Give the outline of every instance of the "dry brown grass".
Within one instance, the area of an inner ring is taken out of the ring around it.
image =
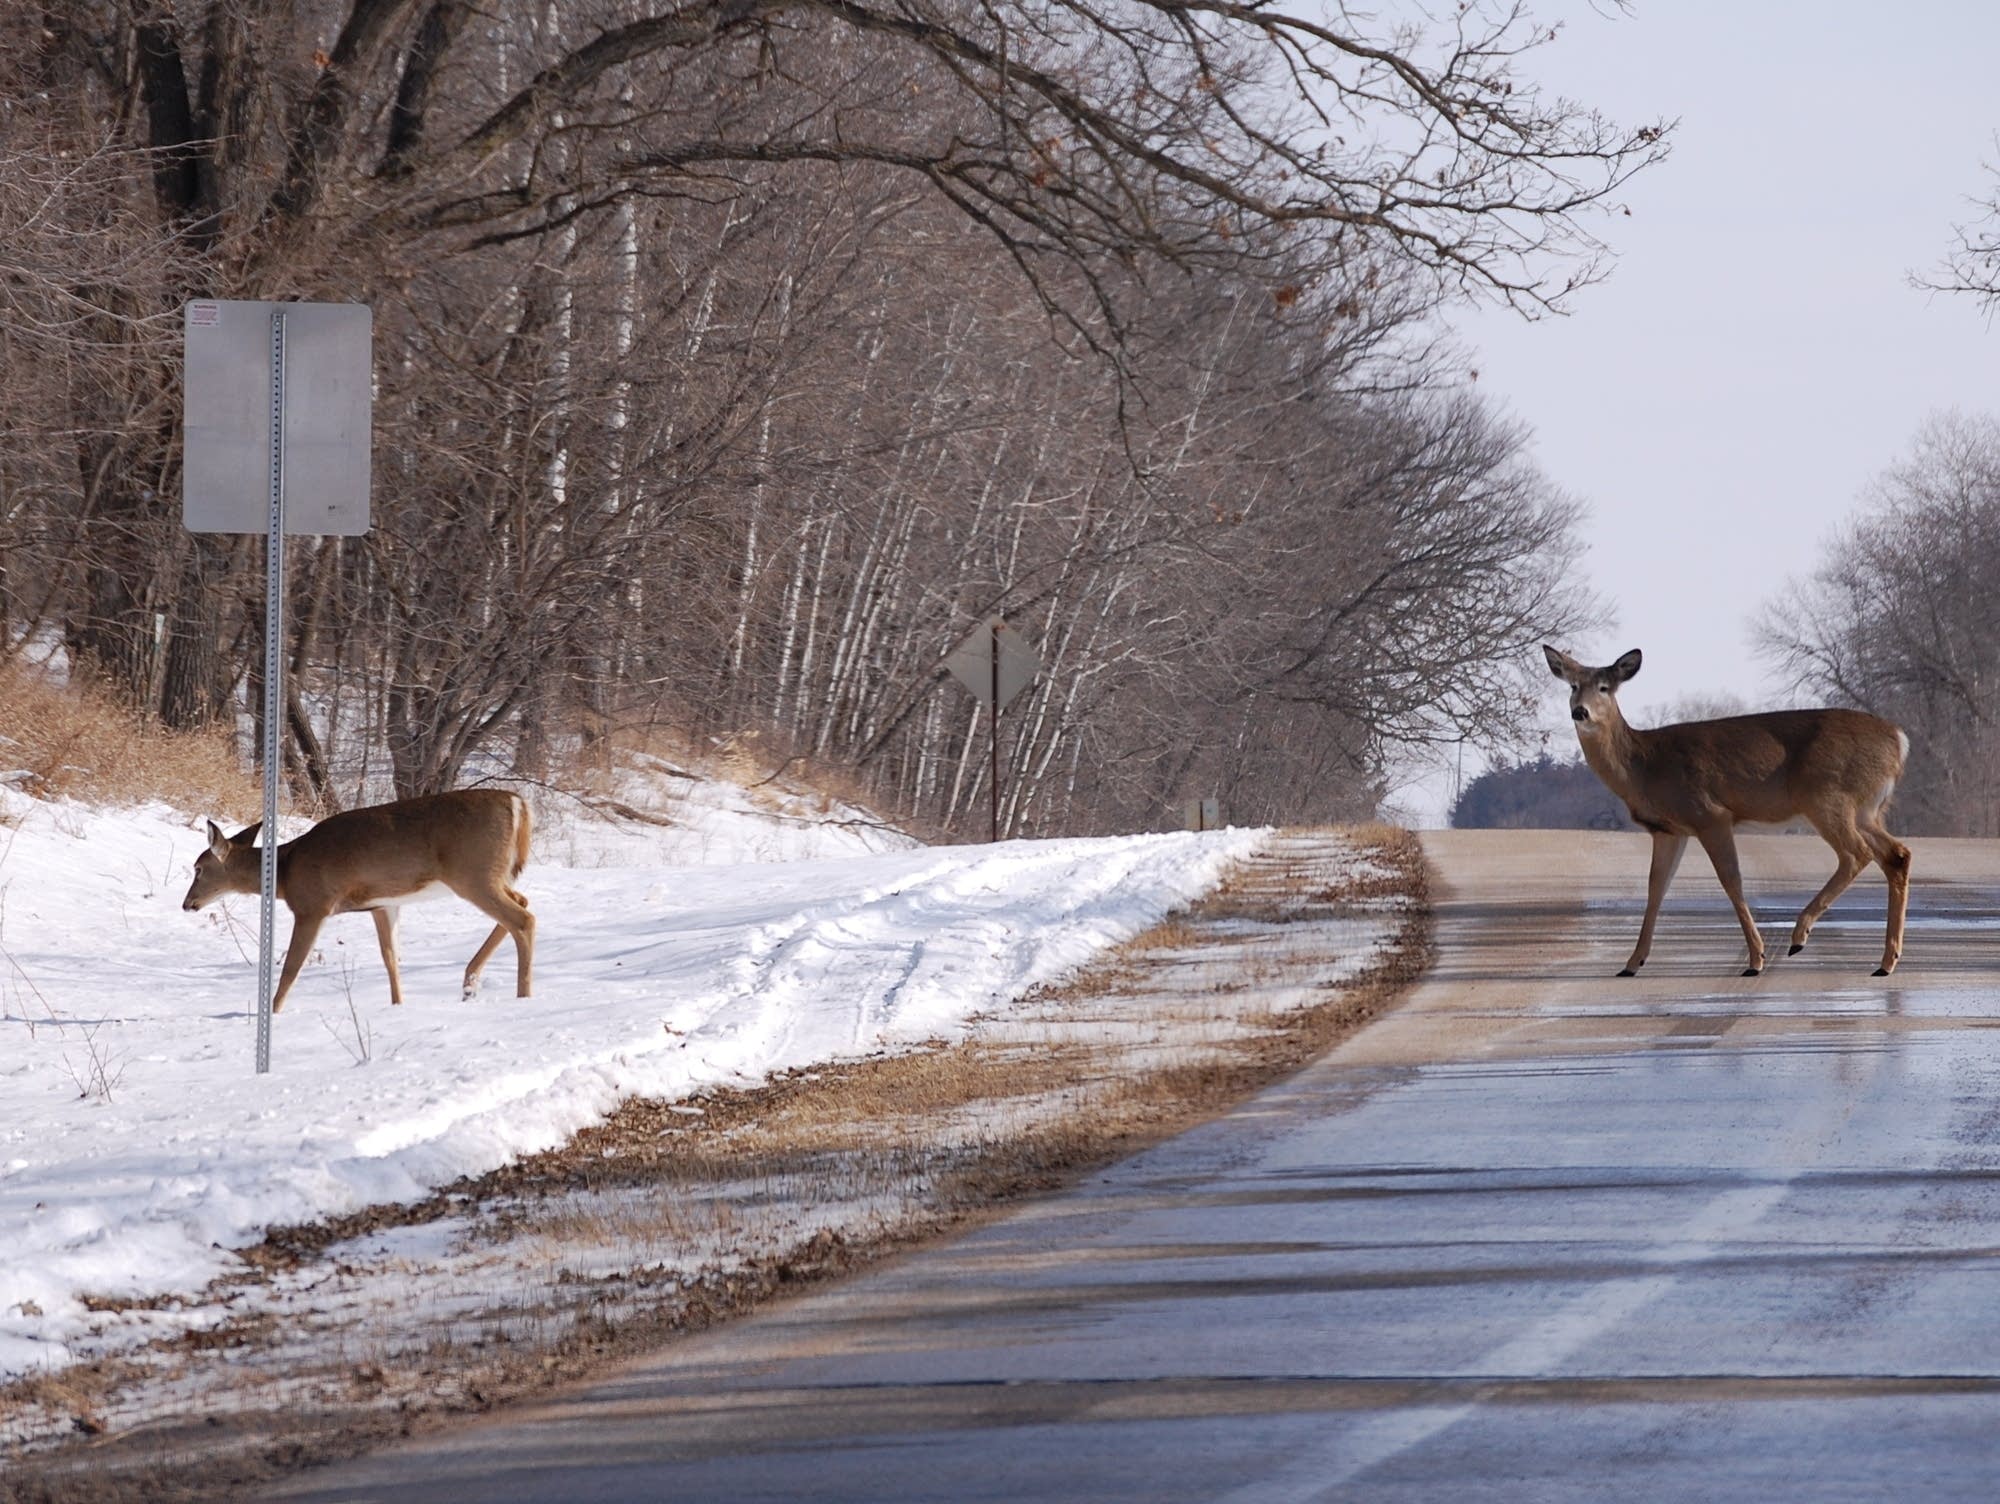
[[[803,800],[825,815],[842,806],[853,812],[872,808],[876,797],[848,770],[818,764],[805,757],[791,755],[780,741],[754,729],[720,738],[695,738],[671,727],[636,723],[613,731],[604,745],[609,755],[591,765],[571,768],[576,787],[605,791],[612,767],[638,756],[649,757],[696,776],[732,782],[746,790],[752,803],[771,811],[788,802]],[[939,834],[899,820],[898,827],[927,840],[939,838]]]
[[[765,790],[773,796],[801,797],[817,803],[822,813],[842,804],[852,809],[871,809],[876,799],[850,771],[794,754],[781,740],[754,730],[726,739],[701,753],[698,760],[709,769],[751,791],[752,797]]]
[[[157,800],[190,810],[204,809],[232,819],[250,818],[260,799],[257,784],[241,767],[229,735],[219,730],[177,733],[147,725],[134,711],[102,692],[82,685],[59,686],[37,667],[15,663],[0,669],[0,774],[26,774],[15,782],[40,798],[70,797],[98,804],[134,804]]]
[[[106,1429],[97,1411],[104,1401],[139,1371],[125,1363],[99,1363],[75,1366],[53,1374],[36,1374],[0,1386],[0,1415],[18,1409],[34,1409],[62,1418],[80,1436],[97,1436]],[[0,1498],[8,1497],[0,1483]]]

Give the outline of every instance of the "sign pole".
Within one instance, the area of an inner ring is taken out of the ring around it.
[[[263,756],[264,796],[262,843],[259,971],[260,983],[256,1041],[256,1073],[267,1074],[270,1068],[278,833],[277,816],[283,694],[283,630],[285,570],[284,459],[283,451],[286,314],[276,309],[270,319],[271,379],[269,426],[269,500],[267,546],[267,589],[265,634]]]
[[[1001,618],[996,617],[989,620],[991,678],[990,721],[991,749],[990,808],[990,842],[998,843],[999,835],[999,779],[1000,775],[999,718],[1001,710],[1000,677],[1001,645],[1000,636]]]

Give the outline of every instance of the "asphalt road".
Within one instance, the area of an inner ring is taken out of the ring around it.
[[[1451,1501],[1994,1500],[2000,1480],[2000,843],[1920,842],[1905,964],[1878,981],[1883,887],[1878,874],[1852,888],[1798,958],[1782,955],[1791,918],[1832,867],[1817,840],[1771,836],[1744,843],[1750,894],[1777,958],[1761,979],[1740,978],[1741,933],[1698,853],[1685,864],[1645,974],[1617,981],[1643,906],[1644,837],[1477,833],[1434,838],[1442,886],[1439,967],[1407,1005],[1292,1081],[1209,1126],[957,1240],[711,1334],[551,1401],[300,1480],[282,1497],[323,1501],[982,1500]]]

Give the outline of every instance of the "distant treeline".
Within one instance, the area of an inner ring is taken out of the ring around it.
[[[1453,828],[1630,830],[1634,827],[1623,805],[1581,759],[1559,761],[1544,753],[1531,761],[1497,764],[1466,784],[1450,813]]]

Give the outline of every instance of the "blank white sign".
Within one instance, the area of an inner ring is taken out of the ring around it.
[[[283,469],[286,533],[360,535],[369,528],[372,379],[372,312],[366,305],[197,299],[185,305],[183,520],[190,531],[262,534],[269,529],[271,447],[273,314],[284,314]]]

